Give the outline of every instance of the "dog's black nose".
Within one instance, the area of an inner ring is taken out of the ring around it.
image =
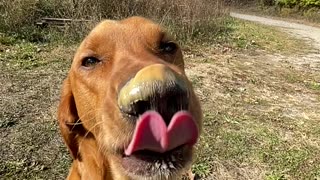
[[[145,112],[149,110],[154,110],[159,112],[168,125],[172,117],[177,111],[184,110],[188,109],[188,87],[185,80],[183,76],[179,75],[170,68],[164,65],[160,64],[154,64],[146,67],[142,69],[120,90],[118,98],[118,104],[122,112],[128,115],[132,116],[137,117]]]

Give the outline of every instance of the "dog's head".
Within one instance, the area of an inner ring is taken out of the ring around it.
[[[199,103],[195,95],[191,84],[185,74],[182,53],[179,46],[159,25],[140,17],[133,17],[120,21],[105,21],[96,26],[87,37],[83,40],[74,57],[71,68],[62,88],[62,96],[58,112],[61,132],[73,157],[81,159],[81,146],[86,146],[79,141],[85,138],[93,138],[102,156],[117,173],[123,173],[131,178],[156,177],[173,178],[191,163],[193,147],[199,136],[202,115]]]

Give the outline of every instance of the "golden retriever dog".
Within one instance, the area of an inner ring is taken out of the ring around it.
[[[192,86],[185,73],[182,52],[179,46],[166,31],[157,24],[142,17],[133,17],[118,21],[106,20],[98,24],[83,41],[77,50],[70,69],[62,87],[61,99],[58,109],[59,126],[65,143],[70,151],[73,161],[67,179],[74,180],[104,180],[155,179],[159,180],[170,179],[179,179],[190,167],[195,146],[201,132],[202,116],[200,105]]]

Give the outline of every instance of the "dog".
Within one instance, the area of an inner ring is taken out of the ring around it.
[[[180,179],[184,172],[190,168],[195,147],[202,129],[202,113],[199,101],[190,82],[186,76],[183,57],[181,49],[177,42],[159,25],[150,20],[140,17],[131,17],[120,21],[106,20],[102,21],[87,35],[78,48],[75,54],[69,71],[62,85],[60,102],[58,108],[58,115],[59,127],[64,141],[73,159],[67,179],[72,180],[102,180],[157,179],[161,180],[168,179]]]

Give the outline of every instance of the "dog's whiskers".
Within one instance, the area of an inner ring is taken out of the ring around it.
[[[94,113],[95,115],[96,111],[104,109],[102,108],[97,108],[99,109],[94,109],[90,111],[89,111],[80,117],[78,119],[75,123],[68,123],[66,124],[72,126],[71,131],[76,127],[74,126],[80,125],[87,121],[90,121],[94,119],[94,117],[88,119],[84,121],[85,120],[81,120],[86,118],[83,118],[91,114],[92,113]]]
[[[88,130],[87,131],[85,135],[82,137],[85,138],[81,140],[79,144],[79,153],[80,151],[81,146],[84,141],[84,140],[89,134],[89,132],[90,134],[92,130],[97,126],[103,123],[103,121],[100,121],[98,122]]]

